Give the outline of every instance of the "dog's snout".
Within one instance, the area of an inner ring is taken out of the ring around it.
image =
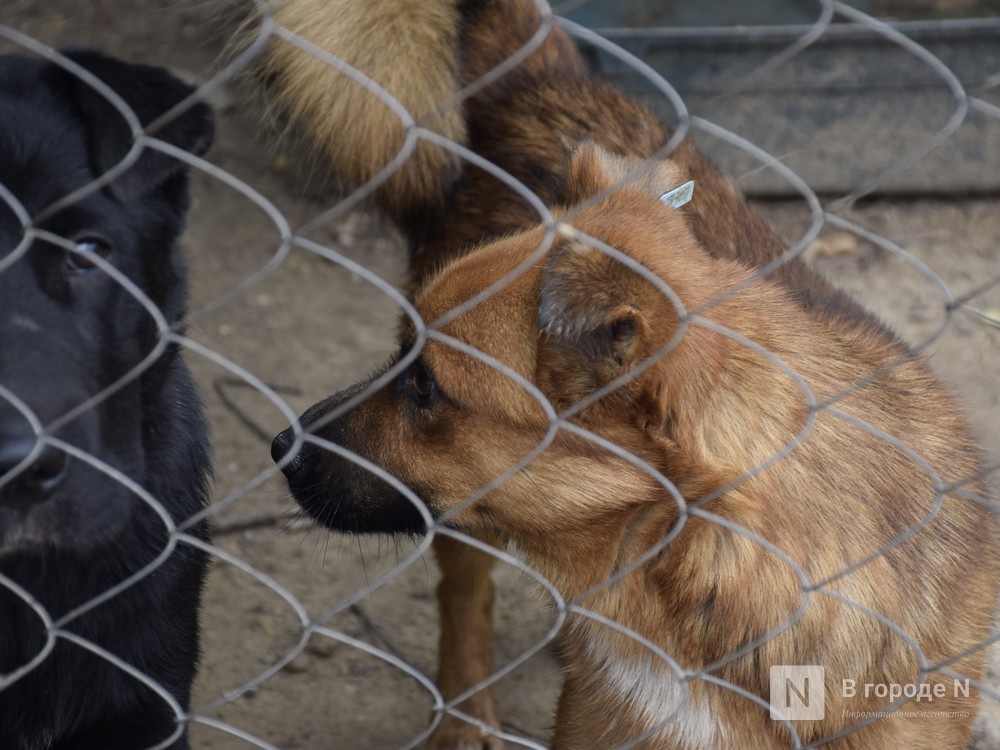
[[[42,497],[50,493],[59,484],[66,472],[67,458],[64,452],[53,446],[46,444],[42,445],[28,465],[23,466],[36,450],[36,441],[32,438],[13,438],[0,441],[0,482],[5,483],[16,481],[22,493],[30,493],[38,497]],[[16,476],[7,476],[20,468]]]
[[[273,439],[271,447],[271,454],[272,458],[275,462],[280,464],[286,457],[294,445],[294,432],[292,428],[288,428],[280,433]],[[282,471],[287,476],[292,476],[302,464],[301,451],[289,460],[282,467]]]

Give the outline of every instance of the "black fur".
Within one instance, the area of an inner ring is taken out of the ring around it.
[[[129,374],[156,348],[159,340],[155,318],[123,287],[86,257],[86,253],[102,256],[144,292],[171,324],[184,318],[187,273],[177,245],[189,201],[184,162],[147,148],[115,181],[57,211],[48,207],[112,168],[131,148],[133,132],[117,109],[98,92],[55,63],[18,57],[0,57],[0,183],[40,228],[72,242],[83,257],[45,238],[33,237],[23,255],[25,233],[17,210],[0,194],[0,384],[17,398],[0,395],[0,573],[15,586],[0,580],[0,748],[8,750],[136,750],[162,743],[177,731],[175,712],[161,696],[132,676],[59,633],[79,635],[147,675],[186,709],[198,658],[198,610],[207,561],[206,554],[182,542],[157,569],[97,608],[63,622],[59,619],[156,559],[170,541],[163,519],[121,481],[54,446],[38,442],[23,406],[52,434],[143,487],[178,524],[205,506],[209,468],[207,426],[196,389],[176,346],[168,346],[145,370],[76,418],[60,425],[61,416]],[[190,95],[193,89],[162,69],[125,63],[92,51],[74,51],[67,55],[117,92],[144,125]],[[214,130],[209,107],[198,102],[151,135],[199,155],[209,147]],[[57,624],[53,634],[17,588],[34,598]],[[52,649],[28,671],[22,673],[44,650],[52,635]],[[185,731],[170,747],[188,748]],[[207,539],[203,523],[190,532]]]

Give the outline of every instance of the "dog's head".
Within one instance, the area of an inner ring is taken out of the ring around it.
[[[574,208],[562,212],[556,232],[539,227],[480,248],[445,267],[418,292],[414,304],[428,327],[425,333],[410,324],[398,357],[376,376],[311,408],[301,419],[306,441],[293,452],[294,429],[277,436],[273,448],[298,502],[323,524],[349,532],[422,532],[430,516],[450,526],[496,532],[546,556],[571,537],[580,550],[611,550],[633,517],[653,507],[676,515],[680,497],[700,497],[730,477],[725,441],[707,433],[702,414],[723,409],[730,424],[745,417],[738,399],[724,405],[716,389],[726,364],[730,339],[690,320],[690,314],[737,316],[743,295],[720,298],[719,293],[748,280],[748,269],[711,257],[688,230],[681,211],[663,204],[660,197],[687,179],[670,160],[651,165],[617,158],[588,143],[577,150],[569,175]]]
[[[199,416],[192,425],[157,419],[156,407],[173,409],[172,400],[188,398],[188,392],[178,386],[176,345],[160,350],[159,328],[181,320],[186,302],[185,271],[176,243],[189,202],[184,162],[156,147],[203,153],[212,141],[212,115],[205,104],[194,104],[147,133],[162,143],[136,143],[136,135],[194,91],[163,69],[122,62],[89,50],[66,53],[70,70],[55,63],[19,57],[0,57],[0,448],[0,556],[56,548],[82,555],[113,541],[126,525],[139,499],[114,476],[117,472],[143,485],[150,461],[169,460],[150,448],[174,450],[157,430],[202,429]],[[111,171],[103,184],[85,189]]]

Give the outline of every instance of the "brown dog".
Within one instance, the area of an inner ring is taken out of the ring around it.
[[[961,747],[967,740],[976,697],[957,690],[953,674],[978,680],[993,609],[997,572],[992,513],[965,495],[981,495],[978,454],[954,403],[921,362],[877,321],[793,259],[763,279],[753,269],[778,256],[782,245],[733,188],[685,142],[668,161],[639,162],[661,150],[669,135],[661,123],[632,102],[588,78],[568,37],[554,29],[514,69],[465,99],[462,119],[435,106],[515,53],[545,23],[531,3],[412,4],[397,0],[357,6],[379,21],[346,27],[335,3],[290,2],[278,19],[369,74],[440,131],[516,176],[556,212],[548,223],[533,204],[483,170],[460,166],[448,151],[424,143],[375,196],[423,251],[414,269],[415,306],[430,328],[409,324],[391,382],[348,411],[338,408],[368,384],[334,396],[303,415],[304,445],[293,428],[276,438],[274,450],[301,505],[328,526],[351,532],[425,532],[426,522],[518,544],[528,563],[551,579],[574,608],[564,635],[567,675],[556,727],[556,747],[790,747],[794,738],[846,748]],[[277,46],[268,61],[279,90],[321,143],[339,142],[326,153],[349,185],[373,177],[404,141],[403,128],[386,127],[381,100],[291,46]],[[444,634],[440,682],[446,699],[489,676],[489,558],[438,535]],[[770,668],[784,665],[820,665],[826,669],[825,716],[807,721],[776,721],[768,716]],[[497,746],[476,727],[446,716],[431,742],[438,747]],[[934,700],[922,715],[873,715],[920,691]],[[656,199],[692,176],[696,198],[679,212]],[[490,727],[498,725],[487,690],[458,706]],[[426,506],[343,455],[344,448],[399,478]],[[397,38],[424,39],[424,45],[390,46]],[[351,36],[346,28],[366,28],[371,37]]]

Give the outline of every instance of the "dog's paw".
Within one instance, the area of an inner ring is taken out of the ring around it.
[[[446,716],[428,740],[425,746],[425,750],[504,750],[505,745],[499,738],[484,732],[478,727],[454,717]]]

